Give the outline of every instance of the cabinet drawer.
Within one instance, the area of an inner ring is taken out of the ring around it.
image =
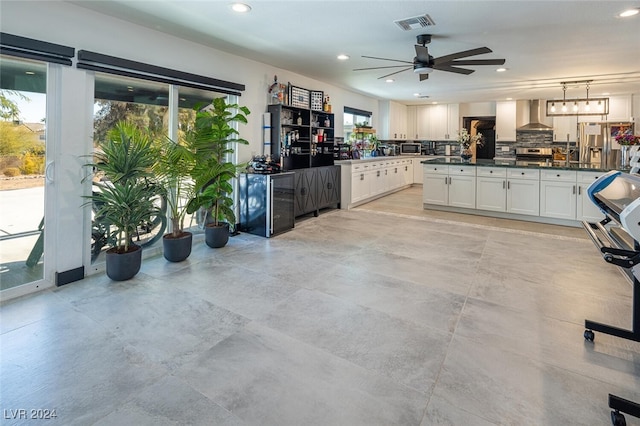
[[[512,168],[511,168],[507,169],[507,178],[512,179],[539,180],[540,176],[540,171],[537,169]]]
[[[476,168],[475,166],[471,166],[457,165],[456,166],[450,165],[448,171],[449,175],[462,175],[475,176],[476,174]]]
[[[448,173],[448,166],[444,165],[426,165],[426,163],[423,167],[424,173],[435,174],[442,174],[447,175]]]
[[[551,181],[576,182],[576,172],[568,170],[541,170],[540,180]]]
[[[477,177],[497,177],[506,178],[506,168],[498,167],[477,167],[476,171]]]
[[[605,174],[607,172],[578,172],[577,175],[577,182],[580,183],[590,184],[593,182],[601,176]]]
[[[372,164],[368,163],[364,163],[362,164],[352,165],[352,170],[351,168],[352,174],[358,173],[361,173],[365,171],[371,170],[372,166]]]

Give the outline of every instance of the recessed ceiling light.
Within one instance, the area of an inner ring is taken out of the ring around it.
[[[509,101],[514,99],[510,97],[507,97],[506,100]]]
[[[248,5],[243,3],[234,3],[232,4],[231,5],[231,9],[236,12],[241,13],[246,13],[250,11],[251,9],[252,8]]]
[[[434,105],[439,103],[436,101],[432,101],[432,105],[433,103]]]
[[[496,72],[503,72],[507,71],[507,68],[503,68],[505,67],[496,69]]]
[[[414,93],[413,96],[418,97],[420,96],[420,93]]]
[[[385,79],[386,83],[390,83],[394,82],[394,79],[386,79],[386,81]]]
[[[349,56],[345,54],[339,54],[337,57],[338,60],[346,60],[350,59],[350,56]]]
[[[35,72],[31,71],[26,71],[25,74],[30,75],[35,75]]]
[[[633,9],[629,9],[622,12],[617,16],[621,17],[628,17],[636,15],[639,13],[640,13],[640,8],[637,8]]]

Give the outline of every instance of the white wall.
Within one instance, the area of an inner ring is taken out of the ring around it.
[[[0,23],[3,32],[69,46],[81,50],[87,50],[242,84],[247,86],[239,101],[250,109],[249,124],[240,128],[241,134],[252,145],[239,147],[239,156],[241,161],[249,160],[252,151],[260,152],[262,143],[261,122],[261,113],[266,111],[267,99],[267,90],[276,74],[279,82],[289,83],[312,90],[320,90],[330,96],[336,123],[342,123],[343,105],[374,112],[377,117],[377,100],[278,68],[239,57],[101,14],[70,4],[58,1],[3,1]],[[336,136],[342,136],[342,129],[339,125],[336,129]]]

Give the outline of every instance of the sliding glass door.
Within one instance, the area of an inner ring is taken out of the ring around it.
[[[46,129],[46,101],[47,63],[3,56],[0,74],[0,290],[12,289],[31,283],[42,281],[44,277],[45,169],[47,152]]]

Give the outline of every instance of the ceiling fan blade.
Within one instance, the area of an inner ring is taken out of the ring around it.
[[[480,59],[476,60],[470,59],[472,60],[457,60],[449,62],[448,64],[453,65],[467,65],[465,66],[472,65],[502,65],[505,63],[505,59]]]
[[[413,67],[407,67],[407,68],[397,71],[394,72],[380,77],[378,77],[378,79],[382,79],[399,73],[402,72],[406,71],[412,68]]]
[[[390,61],[399,62],[410,64],[413,64],[413,62],[408,61],[400,60],[385,58],[376,57],[368,56],[364,56],[364,55],[361,57],[366,58],[373,59]]]
[[[450,72],[468,75],[472,73],[476,70],[473,70],[461,68],[453,67],[448,63],[446,64],[434,65],[433,68],[437,70]]]
[[[429,74],[420,74],[419,77],[420,81],[421,81],[425,80],[429,78]]]
[[[377,67],[361,68],[357,69],[353,69],[353,71],[372,70],[381,69],[394,68],[403,67],[407,67],[406,63],[402,65],[387,66]]]
[[[456,59],[465,57],[478,55],[492,52],[492,50],[486,47],[481,47],[483,48],[478,48],[459,52],[437,58],[434,59],[434,64],[450,62]]]
[[[415,45],[416,57],[417,61],[423,63],[428,63],[430,58],[427,47],[418,45]]]

